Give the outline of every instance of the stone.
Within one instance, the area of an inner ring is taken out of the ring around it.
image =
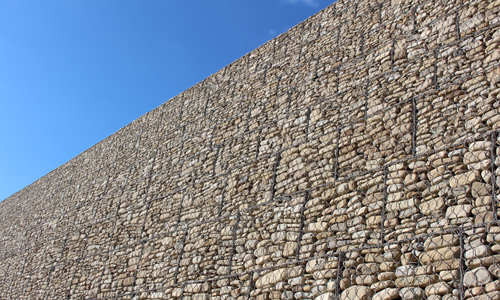
[[[438,275],[433,274],[435,275],[419,275],[407,277],[399,278],[398,277],[395,281],[396,286],[400,288],[407,287],[425,287],[431,284],[436,283],[439,279]]]
[[[375,293],[371,299],[372,300],[391,300],[395,299],[399,297],[399,292],[397,288],[387,288]]]
[[[287,279],[288,274],[286,269],[279,269],[274,271],[273,271],[266,274],[256,280],[255,285],[256,288],[261,288],[265,286],[268,286],[273,285],[279,282],[284,281]]]
[[[458,246],[451,246],[453,247],[441,248],[434,250],[430,250],[422,253],[419,258],[422,264],[429,264],[433,262],[440,261],[444,261],[449,260],[453,258],[458,258],[460,254],[460,247]]]
[[[123,280],[123,286],[132,286],[134,283],[135,279],[132,277],[130,277]]]
[[[435,295],[444,295],[449,293],[454,289],[446,282],[439,282],[434,284],[433,284],[426,287],[425,290],[425,294],[426,296]]]
[[[396,262],[382,262],[380,265],[380,270],[383,272],[390,271],[395,271],[398,265]]]
[[[221,275],[225,275],[229,273],[229,267],[227,266],[220,266],[217,270],[217,274]]]
[[[327,269],[323,270],[315,271],[313,274],[313,278],[317,280],[321,279],[325,279],[336,278],[337,274],[337,269]]]
[[[322,232],[326,231],[328,227],[328,223],[326,222],[318,222],[316,223],[310,223],[306,228],[306,232]]]
[[[297,252],[297,246],[298,248],[297,242],[286,242],[284,247],[283,250],[283,255],[284,257],[288,257],[295,256]]]
[[[493,291],[497,291],[500,290],[500,280],[496,280],[496,281],[491,282],[485,285],[484,287],[484,291],[487,293],[489,293]]]
[[[449,282],[450,281],[455,281],[459,280],[459,271],[457,270],[447,270],[439,272],[439,276],[440,280],[443,281]]]
[[[500,278],[500,266],[497,264],[492,264],[488,269],[491,275],[495,276],[496,278]]]
[[[202,291],[203,285],[201,284],[187,284],[185,287],[184,291],[190,293],[200,293]]]
[[[340,299],[343,300],[370,300],[373,292],[372,291],[369,287],[363,286],[354,285],[344,290],[341,295]]]
[[[395,288],[396,286],[393,280],[383,280],[385,281],[381,281],[373,283],[370,287],[374,292],[378,292],[384,289],[389,288]]]
[[[470,143],[469,147],[469,151],[471,152],[479,150],[490,150],[491,148],[491,142],[489,141],[478,141]]]
[[[397,278],[400,278],[414,275],[414,272],[415,266],[411,265],[405,265],[396,268],[394,274]]]
[[[433,237],[432,236],[426,239],[424,246],[425,250],[434,250],[439,248],[457,246],[459,243],[459,237],[453,234],[444,234],[446,235],[441,235]]]
[[[356,285],[361,285],[368,286],[378,282],[378,279],[376,275],[359,275],[355,277],[355,281]]]
[[[463,205],[450,206],[446,211],[446,217],[449,219],[457,219],[469,216],[471,212],[472,208],[472,205],[466,204],[461,204]]]
[[[175,288],[172,292],[172,297],[177,298],[178,298],[182,297],[183,293],[183,292],[182,288]]]
[[[192,296],[192,300],[206,300],[210,299],[210,298],[209,294],[203,293],[199,293],[201,294],[195,294]]]
[[[483,245],[481,245],[466,251],[464,256],[467,259],[481,258],[487,255],[489,255],[493,254],[489,246]]]
[[[310,260],[306,265],[306,271],[307,273],[311,273],[315,271],[323,269],[325,265],[326,261],[325,259],[313,259],[315,260]]]
[[[475,163],[488,159],[490,156],[490,151],[475,151],[471,152],[466,152],[464,155],[464,161],[466,164],[470,164]]]
[[[425,299],[430,300],[443,300],[440,298],[443,298],[439,295],[430,295],[425,297],[427,298]]]
[[[442,210],[445,206],[445,202],[444,198],[440,197],[436,197],[438,198],[429,199],[431,200],[421,202],[419,206],[421,212],[425,215],[430,215],[437,212]]]
[[[402,300],[419,300],[423,298],[424,296],[424,290],[420,288],[416,287],[404,287],[399,290],[399,294]]]
[[[293,287],[296,286],[301,286],[305,284],[305,278],[303,277],[296,277],[294,278],[288,279],[288,284]]]
[[[364,263],[366,264],[362,264],[358,265],[356,270],[357,272],[357,274],[369,275],[376,274],[379,272],[379,264],[377,263]]]
[[[474,198],[478,198],[484,196],[490,196],[492,188],[491,185],[485,183],[477,182],[473,182],[472,185],[471,191],[472,195]]]
[[[468,172],[451,177],[449,181],[450,188],[454,188],[472,183],[473,182],[478,181],[478,177],[475,172],[471,171],[469,172]]]
[[[321,294],[321,295],[316,297],[316,298],[313,299],[318,300],[328,300],[333,299],[334,293],[329,292],[327,293]]]
[[[378,273],[378,276],[377,276],[380,281],[391,280],[393,280],[397,278],[394,272],[382,272]]]
[[[488,270],[484,267],[479,267],[479,268],[466,272],[464,275],[463,281],[465,286],[469,287],[473,287],[485,285],[491,282],[492,280],[491,276]]]
[[[500,300],[500,292],[498,291],[494,291],[489,293],[484,293],[470,299],[479,300]]]
[[[150,298],[153,299],[166,299],[165,293],[163,292],[153,292],[150,294]]]

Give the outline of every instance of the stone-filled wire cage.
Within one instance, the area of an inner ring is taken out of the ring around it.
[[[500,300],[500,227],[499,218],[500,162],[500,0],[343,1],[339,1],[155,109],[42,178],[0,203],[0,299],[127,299],[240,300],[247,299],[382,300]]]

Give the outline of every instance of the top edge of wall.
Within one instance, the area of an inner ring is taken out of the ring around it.
[[[339,13],[353,5],[357,2],[362,2],[364,1],[344,0],[337,0],[322,10],[312,15],[305,20],[292,27],[286,31],[273,38],[251,51],[243,55],[239,58],[224,67],[218,71],[210,75],[204,79],[196,83],[192,86],[166,101],[150,111],[135,119],[115,132],[93,145],[63,164],[44,175],[30,184],[1,201],[0,202],[0,207],[6,205],[15,199],[17,195],[37,184],[54,174],[64,167],[85,155],[89,152],[103,144],[116,135],[134,125],[135,123],[140,122],[149,115],[170,105],[174,105],[175,102],[180,101],[183,95],[205,83],[224,72],[224,70],[254,54],[259,52],[265,46],[288,35],[295,29],[303,27],[314,19],[320,17],[327,18],[329,12],[333,10],[337,13]]]

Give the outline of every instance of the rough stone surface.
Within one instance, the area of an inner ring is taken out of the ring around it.
[[[497,222],[500,209],[500,0],[432,1],[338,1],[324,10],[234,62],[135,121],[17,193],[0,203],[0,299],[251,299],[388,300],[450,300],[469,299],[500,300],[500,227]]]
[[[363,286],[357,286],[355,285],[348,288],[344,291],[342,292],[340,300],[369,300],[372,294],[372,290],[367,287]]]

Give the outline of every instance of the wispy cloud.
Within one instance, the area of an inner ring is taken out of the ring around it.
[[[298,4],[300,3],[305,4],[311,6],[317,6],[317,4],[316,0],[283,0],[283,2],[288,3],[294,4]]]

